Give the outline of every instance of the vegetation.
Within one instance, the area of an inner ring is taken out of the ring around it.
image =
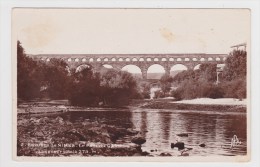
[[[17,69],[18,67],[17,74],[17,88],[18,98],[25,99],[23,100],[28,100],[33,99],[39,97],[39,94],[41,85],[41,81],[39,80],[41,77],[41,73],[39,73],[41,70],[41,64],[37,62],[26,56],[25,52],[19,41],[17,43]]]
[[[18,86],[17,84],[18,92],[18,99],[27,100],[31,100],[37,98],[64,99],[68,99],[72,105],[81,106],[96,106],[100,105],[105,106],[120,106],[128,104],[131,98],[141,98],[142,96],[139,92],[136,81],[131,74],[123,71],[118,71],[111,69],[103,70],[98,73],[94,73],[91,68],[84,68],[76,73],[76,69],[68,71],[66,62],[58,59],[52,59],[46,63],[34,60],[26,55],[21,43],[18,41],[17,45],[18,67]],[[147,89],[145,89],[145,96],[147,96]]]
[[[127,105],[131,99],[135,99],[150,98],[150,91],[151,87],[150,83],[138,80],[129,73],[122,71],[117,71],[113,69],[104,69],[99,72],[94,73],[89,66],[78,71],[74,69],[68,70],[66,62],[58,59],[52,59],[48,62],[36,61],[27,56],[19,40],[17,43],[17,69],[17,85],[18,99],[25,100],[32,100],[38,98],[61,99],[68,99],[72,105],[83,106],[120,106]],[[189,70],[181,72],[173,77],[165,75],[157,82],[161,89],[155,92],[155,98],[160,98],[169,96],[173,96],[176,100],[199,98],[203,97],[216,98],[221,98],[225,97],[242,99],[246,97],[246,51],[238,50],[234,50],[230,54],[225,62],[225,67],[221,77],[221,82],[216,85],[217,75],[217,64],[211,63],[202,64],[198,70]]]
[[[178,100],[185,99],[189,99],[205,97],[212,98],[221,98],[225,97],[230,98],[240,98],[238,99],[246,98],[246,69],[247,55],[246,51],[238,50],[234,50],[230,54],[225,62],[225,66],[222,74],[219,75],[221,82],[218,84],[216,84],[217,78],[217,64],[209,63],[202,64],[198,70],[192,70],[184,71],[176,75],[173,79],[174,84],[177,85],[177,89],[172,91],[172,96]]]

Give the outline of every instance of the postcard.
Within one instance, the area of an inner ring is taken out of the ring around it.
[[[250,41],[251,37],[250,30],[251,11],[247,9],[181,9],[117,8],[12,8],[12,15],[13,115],[13,158],[18,161],[134,161],[187,162],[191,161],[202,162],[248,162],[251,156],[250,133]]]

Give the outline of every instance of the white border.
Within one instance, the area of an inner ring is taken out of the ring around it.
[[[52,0],[27,0],[29,1],[21,0],[1,0],[0,16],[1,20],[0,24],[1,28],[1,32],[0,39],[1,37],[0,78],[0,126],[1,130],[0,139],[0,163],[2,167],[25,166],[60,166],[84,166],[89,165],[120,166],[124,164],[120,163],[105,162],[101,163],[71,162],[53,162],[49,163],[29,162],[17,162],[12,160],[12,86],[11,77],[12,79],[11,64],[11,9],[14,7],[47,7],[92,8],[90,7],[99,8],[179,8],[247,8],[251,9],[252,22],[251,31],[251,36],[252,40],[251,45],[251,75],[252,73],[251,82],[251,114],[251,125],[252,129],[251,133],[252,137],[251,144],[252,150],[251,161],[247,163],[205,163],[207,162],[199,163],[178,163],[177,166],[256,166],[260,166],[259,156],[260,144],[259,146],[260,137],[259,139],[260,125],[258,120],[259,118],[259,104],[258,100],[260,99],[259,92],[259,79],[260,75],[258,73],[260,65],[259,52],[259,29],[260,31],[259,22],[259,1],[253,0],[244,0],[238,1],[234,0],[226,1],[204,0],[196,0],[168,1],[164,0],[158,1],[149,1],[145,0],[141,1],[127,0],[129,1],[119,0],[94,1]],[[145,165],[154,166],[162,165],[169,166],[173,165],[172,161],[168,163],[146,162],[140,163],[134,162],[136,163],[127,163],[127,165],[141,166]]]

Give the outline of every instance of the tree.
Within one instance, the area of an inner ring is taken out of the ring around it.
[[[71,105],[82,106],[97,106],[97,105],[100,100],[100,79],[98,74],[94,74],[91,68],[86,68],[81,71],[73,73],[71,76],[73,79],[71,85],[71,87],[69,89],[69,100],[71,104]]]
[[[225,62],[225,66],[223,72],[223,78],[228,81],[230,81],[236,79],[242,78],[246,78],[247,72],[247,52],[243,50],[232,50],[234,51],[230,53]]]
[[[200,80],[213,83],[214,82],[216,82],[217,78],[217,71],[216,73],[217,68],[217,64],[215,63],[203,63],[205,64],[201,64],[199,69],[200,73],[200,77],[199,75]]]
[[[149,99],[150,99],[150,97],[151,91],[150,93],[151,85],[148,83],[139,81],[141,82],[141,83],[139,87],[139,92],[141,93],[142,97],[142,98]]]
[[[40,97],[41,77],[41,73],[38,73],[41,71],[38,65],[38,63],[31,58],[26,55],[25,51],[20,42],[21,41],[17,41],[17,95],[18,99],[29,100],[39,97]]]
[[[45,90],[51,99],[64,99],[68,97],[68,88],[69,84],[68,77],[67,63],[65,61],[58,59],[52,59],[44,66],[43,67],[44,78],[44,82],[43,84],[45,88],[46,86],[46,90]]]
[[[115,106],[119,106],[128,104],[130,99],[136,94],[137,94],[137,85],[136,81],[133,76],[129,73],[124,71],[117,71],[113,69],[109,69],[104,71],[101,73],[101,82],[100,87],[101,85],[102,98],[105,105]]]
[[[165,74],[165,75],[162,76],[159,82],[160,82],[161,92],[162,90],[164,97],[165,95],[165,94],[169,92],[171,89],[171,85],[173,81],[173,78],[170,76]]]

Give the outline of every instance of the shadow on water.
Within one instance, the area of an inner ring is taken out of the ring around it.
[[[158,154],[161,152],[168,152],[174,155],[178,155],[177,151],[170,148],[170,144],[177,141],[185,142],[185,147],[193,148],[188,152],[192,155],[200,156],[217,155],[227,156],[240,155],[247,155],[247,150],[246,113],[231,113],[220,114],[221,112],[216,113],[212,112],[188,112],[190,111],[183,112],[173,111],[153,110],[137,109],[139,110],[127,111],[100,111],[78,112],[69,112],[62,115],[63,118],[74,123],[81,122],[85,120],[97,121],[97,122],[124,128],[132,128],[139,131],[143,138],[145,136],[146,142],[142,145],[142,149],[156,155],[156,153],[150,150],[158,150]],[[231,138],[236,134],[242,144],[234,148],[230,149]],[[189,137],[181,137],[177,135],[181,133],[187,133]],[[207,147],[200,147],[199,144],[205,144]]]

